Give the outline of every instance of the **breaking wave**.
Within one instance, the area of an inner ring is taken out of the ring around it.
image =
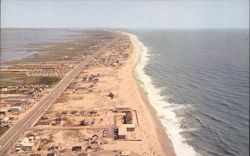
[[[153,106],[157,113],[157,116],[160,120],[165,129],[168,136],[172,142],[174,150],[177,156],[192,156],[197,155],[199,154],[194,151],[193,147],[189,146],[185,141],[186,141],[184,137],[180,134],[185,130],[181,128],[180,119],[177,118],[175,111],[182,108],[178,107],[177,106],[166,101],[166,97],[161,95],[161,89],[154,86],[152,80],[150,76],[146,74],[145,69],[146,66],[149,62],[149,52],[147,48],[138,40],[136,36],[133,35],[134,40],[137,42],[138,48],[136,54],[137,52],[138,58],[137,65],[135,69],[135,73],[137,80],[139,80],[140,85],[144,90],[151,105]]]

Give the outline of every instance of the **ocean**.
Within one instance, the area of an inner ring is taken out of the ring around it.
[[[181,30],[147,29],[145,30],[124,30],[136,35],[141,44],[141,48],[140,59],[136,68],[137,77],[146,93],[151,104],[156,109],[157,115],[166,129],[167,134],[172,141],[177,156],[190,156],[194,155],[215,156],[249,156],[249,47],[248,30]],[[85,35],[81,30],[43,29],[39,30],[35,29],[26,29],[22,30],[1,30],[1,62],[17,59],[29,56],[37,52],[33,49],[33,45],[38,45],[54,42],[62,42],[70,40],[74,40]]]
[[[146,29],[144,30],[126,30],[129,32],[136,35],[141,44],[141,56],[136,69],[136,75],[146,93],[151,104],[156,110],[158,116],[162,124],[166,127],[166,131],[173,144],[177,156],[190,156],[194,155],[213,156],[245,156],[249,155],[249,57],[249,30],[227,29],[211,30],[207,29],[199,30],[169,30],[160,29],[150,30]]]

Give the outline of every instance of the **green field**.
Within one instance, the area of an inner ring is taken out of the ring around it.
[[[0,74],[0,88],[7,87],[12,85],[27,84],[40,84],[49,85],[53,85],[60,81],[62,79],[58,77],[42,76],[28,76],[23,72],[5,72],[1,71]],[[12,81],[8,81],[9,78]],[[7,77],[7,81],[6,79]]]

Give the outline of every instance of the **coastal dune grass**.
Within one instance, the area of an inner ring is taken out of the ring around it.
[[[76,42],[77,41],[72,42],[72,41],[60,43],[46,45],[42,45],[38,46],[35,48],[33,49],[38,52],[37,53],[19,60],[14,60],[6,62],[6,64],[16,64],[26,62],[47,62],[54,61],[69,60],[86,50],[92,46],[93,46],[97,43],[91,40],[87,41],[82,40],[84,41],[80,41]]]
[[[12,85],[29,84],[40,84],[49,85],[53,85],[59,82],[61,79],[60,77],[42,76],[28,76],[23,72],[5,72],[1,71],[0,74],[0,88],[7,87]]]

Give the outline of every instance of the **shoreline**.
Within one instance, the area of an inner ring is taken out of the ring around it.
[[[174,156],[176,155],[173,147],[172,142],[168,136],[167,132],[165,131],[166,129],[162,124],[160,120],[157,117],[157,112],[150,103],[145,91],[142,87],[140,83],[141,80],[136,76],[136,68],[139,62],[140,58],[140,52],[138,40],[136,36],[132,34],[124,32],[122,32],[123,34],[128,35],[134,48],[133,47],[132,57],[134,64],[132,70],[132,74],[133,78],[136,83],[136,89],[137,87],[139,94],[140,92],[140,97],[143,101],[147,110],[148,110],[150,118],[152,118],[153,122],[153,129],[154,127],[157,133],[157,137],[158,141],[161,145],[162,152],[168,156]]]
[[[139,155],[146,156],[176,156],[174,149],[170,140],[167,135],[165,129],[157,117],[157,112],[150,103],[150,99],[148,99],[147,93],[140,84],[139,77],[136,76],[136,69],[140,60],[140,52],[143,52],[142,44],[134,35],[122,32],[115,32],[121,37],[107,48],[106,52],[95,58],[88,68],[81,71],[77,78],[74,79],[75,83],[71,84],[71,88],[66,89],[59,98],[69,99],[61,101],[59,100],[52,104],[48,111],[42,116],[48,119],[48,124],[45,125],[37,123],[33,130],[28,131],[25,135],[29,134],[36,133],[43,137],[54,136],[54,143],[60,144],[61,148],[69,149],[78,143],[90,144],[82,139],[91,137],[93,134],[101,136],[100,144],[104,151],[102,152],[109,152],[115,149],[121,151],[128,150],[135,156]],[[103,137],[103,133],[101,129],[109,129],[111,125],[116,125],[120,131],[118,141],[109,138]],[[94,121],[90,131],[86,131],[85,125],[76,131],[70,131],[66,128],[76,129],[83,117],[90,121]],[[132,116],[132,123],[128,125],[121,120],[124,116],[124,112],[117,112],[112,110],[127,108]],[[78,114],[72,114],[76,110],[86,111],[93,110],[98,112],[98,116],[89,116]],[[52,125],[54,118],[65,118],[65,123],[58,127]],[[108,64],[105,60],[113,57],[112,63],[119,59],[118,64]],[[50,144],[41,147],[41,153],[46,153]],[[97,77],[97,81],[83,79],[88,78],[92,76]],[[68,111],[72,115],[68,116],[64,116],[63,111]],[[108,93],[113,93],[114,99],[110,98]],[[75,140],[75,135],[83,138]],[[132,130],[127,129],[132,125]],[[104,61],[100,62],[103,57]],[[77,92],[74,90],[80,90]]]
[[[148,52],[147,47],[144,46],[143,43],[138,40],[137,36],[132,34],[128,34],[134,42],[131,42],[138,47],[136,51],[137,55],[137,62],[133,70],[134,78],[137,82],[138,90],[140,91],[141,97],[144,101],[144,103],[149,111],[151,115],[157,128],[157,132],[159,141],[163,144],[161,145],[163,149],[169,149],[164,151],[170,150],[172,155],[187,155],[185,154],[192,155],[197,155],[196,151],[189,145],[185,142],[186,140],[181,134],[180,124],[177,119],[176,114],[171,108],[165,110],[163,114],[161,104],[165,106],[171,107],[173,105],[162,99],[160,95],[160,90],[152,84],[152,79],[145,73],[144,69],[148,62]]]

